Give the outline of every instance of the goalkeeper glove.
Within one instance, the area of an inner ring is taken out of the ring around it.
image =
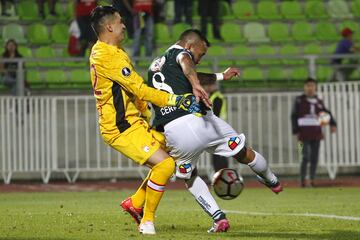
[[[200,115],[202,114],[202,110],[199,103],[196,102],[196,99],[194,95],[190,93],[182,95],[173,95],[169,98],[168,105],[175,106],[180,109],[181,109],[190,113],[195,113],[197,116],[198,114]]]

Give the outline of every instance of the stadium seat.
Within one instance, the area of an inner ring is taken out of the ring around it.
[[[185,23],[178,23],[174,25],[173,24],[172,31],[172,37],[173,41],[176,41],[184,31],[191,28],[191,26]]]
[[[45,72],[45,81],[47,85],[51,88],[59,88],[69,86],[67,85],[66,84],[66,80],[65,71],[63,70],[47,70],[49,71]]]
[[[67,67],[76,68],[87,67],[88,62],[88,58],[87,60],[84,56],[83,61],[64,61],[63,64],[66,68]],[[62,57],[69,57],[69,58],[71,57],[68,52],[67,49],[68,48],[64,48],[62,53]]]
[[[45,25],[38,23],[36,23],[28,27],[28,37],[29,41],[31,44],[42,45],[51,43],[51,42],[47,28]]]
[[[39,59],[44,58],[45,58],[45,60],[37,62],[38,66],[43,67],[60,67],[62,64],[62,62],[50,61],[50,58],[55,58],[56,56],[55,51],[52,47],[46,46],[42,46],[44,47],[40,47],[35,50],[35,57]]]
[[[297,41],[312,41],[316,38],[313,36],[312,25],[306,22],[300,21],[302,22],[297,22],[293,24],[292,29],[292,34],[293,38]]]
[[[333,69],[331,67],[325,66],[317,66],[316,71],[316,79],[321,82],[328,81],[329,81],[333,73]]]
[[[287,42],[292,40],[290,36],[288,24],[287,23],[273,22],[268,26],[268,34],[271,41],[278,42]]]
[[[309,74],[308,73],[308,69],[305,67],[298,67],[291,69],[291,74],[289,75],[291,79],[289,80],[299,81],[303,82],[304,81],[308,78]]]
[[[158,43],[170,43],[172,40],[170,36],[168,26],[166,24],[162,23],[158,23],[154,25],[156,26],[155,27],[154,31],[155,41]]]
[[[299,2],[297,1],[282,1],[281,4],[281,8],[280,6],[281,12],[282,14],[285,19],[298,20],[305,19],[305,17],[302,11],[302,9]]]
[[[241,33],[240,26],[240,25],[235,23],[229,22],[225,22],[221,27],[221,35],[227,44],[228,43],[241,43],[245,42],[245,40]]]
[[[323,54],[323,51],[322,46],[316,43],[311,43],[304,46],[304,54],[309,55],[319,55]],[[316,63],[329,63],[329,59],[321,59],[321,58],[316,60]]]
[[[174,13],[175,13],[174,6],[174,1],[167,0],[169,1],[165,1],[165,19],[168,21],[173,21],[175,16]]]
[[[269,68],[267,72],[267,79],[270,81],[280,81],[287,80],[286,71],[286,69],[278,67],[271,67],[273,68]]]
[[[51,30],[51,38],[53,42],[53,43],[62,44],[67,44],[69,39],[69,26],[65,24],[54,24]]]
[[[320,41],[337,41],[341,38],[340,37],[338,33],[334,24],[329,22],[318,22],[316,26],[316,32],[315,30],[316,38]]]
[[[326,11],[324,3],[322,1],[314,0],[307,0],[305,4],[305,12],[306,14],[309,19],[328,19],[329,17]]]
[[[349,8],[346,1],[342,0],[329,0],[328,5],[328,11],[329,15],[333,18],[340,19],[348,18],[352,18],[352,14],[350,13]]]
[[[241,76],[242,80],[247,81],[264,81],[264,77],[261,68],[255,67],[250,67],[248,68],[244,68]]]
[[[75,84],[76,85],[86,85],[89,87],[91,87],[89,71],[84,69],[75,69],[71,71],[70,75],[70,79],[71,83]]]
[[[45,87],[45,82],[41,79],[40,72],[41,71],[35,70],[27,70],[26,73],[26,79],[29,84],[30,84],[30,88],[34,88]]]
[[[326,46],[325,45],[323,51],[325,52],[323,53],[329,54],[333,54],[335,52],[337,45],[337,43],[333,43],[331,44]]]
[[[205,60],[204,58],[204,62],[212,64],[214,64],[214,60],[212,59],[216,58],[216,60],[219,56],[220,58],[217,63],[220,66],[230,66],[232,65],[232,61],[230,60],[226,60],[226,57],[229,55],[226,48],[220,45],[214,45],[209,48],[207,53],[206,56],[209,57],[209,60]]]
[[[243,20],[253,20],[258,18],[255,14],[254,8],[252,2],[246,1],[236,1],[233,5],[233,11],[236,18]]]
[[[252,49],[244,45],[238,45],[231,50],[231,51],[234,56],[244,57],[248,57],[253,56]],[[247,59],[241,60],[240,59],[235,61],[235,64],[239,66],[250,65],[255,65],[256,63],[255,59],[250,59],[252,60]]]
[[[265,42],[269,42],[269,38],[266,35],[264,26],[262,24],[254,22],[250,22],[252,23],[246,23],[244,27],[244,35],[247,40],[251,43],[258,43]]]
[[[16,23],[12,23],[4,25],[3,24],[2,33],[2,37],[4,42],[5,42],[10,39],[14,39],[17,43],[22,44],[23,44],[27,43],[27,39],[25,38],[24,31],[21,25],[15,24]]]
[[[39,15],[38,8],[37,4],[33,1],[29,1],[25,0],[26,1],[19,1],[18,8],[18,14],[21,20],[32,21],[38,21],[41,19]]]
[[[279,14],[277,4],[272,1],[262,1],[257,4],[257,13],[259,17],[260,18],[266,20],[276,20],[281,19],[281,15]]]
[[[354,0],[352,3],[352,12],[354,16],[359,17],[360,17],[360,0]]]
[[[22,58],[27,58],[32,59],[33,57],[32,51],[31,48],[24,46],[19,46],[18,49],[19,53],[24,57]],[[35,67],[36,65],[36,63],[34,62],[26,62],[25,65],[27,68]]]
[[[300,50],[298,46],[287,44],[289,45],[284,45],[280,50],[280,55],[300,55]],[[305,64],[305,60],[299,59],[288,59],[285,57],[282,58],[282,63],[286,65],[298,65]]]
[[[56,16],[51,15],[49,12],[48,4],[45,4],[44,8],[45,12],[46,19],[51,20],[56,20],[56,22],[59,22],[59,20],[66,20],[67,17],[66,12],[66,10],[65,12],[62,5],[58,0],[55,5],[55,8]]]
[[[165,45],[167,46],[157,47],[156,50],[156,56],[160,56],[164,54],[169,47],[170,46]]]
[[[212,68],[208,67],[200,66],[196,68],[197,72],[204,73],[213,73],[214,71],[213,72]]]
[[[359,81],[360,79],[360,74],[359,70],[354,70],[350,77],[350,80],[355,80]]]
[[[234,19],[234,15],[232,13],[228,2],[224,1],[220,1],[219,4],[220,4],[219,9],[220,7],[220,15],[223,20],[230,20]]]
[[[262,59],[262,56],[277,56],[276,51],[272,46],[266,45],[259,45],[261,46],[257,46],[256,51],[255,50],[257,58],[260,65],[265,65],[280,64],[280,60],[278,59]]]

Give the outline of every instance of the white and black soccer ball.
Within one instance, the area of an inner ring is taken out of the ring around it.
[[[220,170],[213,175],[212,184],[214,190],[217,196],[225,200],[230,200],[235,198],[241,193],[244,188],[244,184],[243,179],[238,173],[235,169],[225,168]]]

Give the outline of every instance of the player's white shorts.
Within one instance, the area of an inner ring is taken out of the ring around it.
[[[180,178],[189,179],[192,171],[196,166],[196,164],[201,154],[205,151],[226,157],[230,157],[236,155],[245,145],[245,134],[239,134],[226,122],[214,115],[212,111],[208,111],[206,116],[200,117],[190,114],[176,119],[165,125],[164,132],[167,146],[170,150],[170,155],[176,160],[176,176]]]

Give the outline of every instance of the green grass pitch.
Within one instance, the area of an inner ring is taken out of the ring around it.
[[[206,232],[212,223],[210,219],[200,208],[189,193],[183,190],[171,190],[167,191],[157,211],[156,224],[157,236],[141,236],[130,217],[120,211],[119,202],[131,193],[130,191],[108,192],[67,192],[45,193],[0,193],[0,239],[104,239],[184,239],[188,240],[197,239],[322,239],[360,239],[360,188],[345,188],[287,189],[278,196],[267,189],[247,189],[235,200],[226,201],[217,199],[220,206],[225,210],[230,210],[227,214],[231,225],[230,232],[218,234],[210,234]],[[346,216],[338,220],[337,216]]]

